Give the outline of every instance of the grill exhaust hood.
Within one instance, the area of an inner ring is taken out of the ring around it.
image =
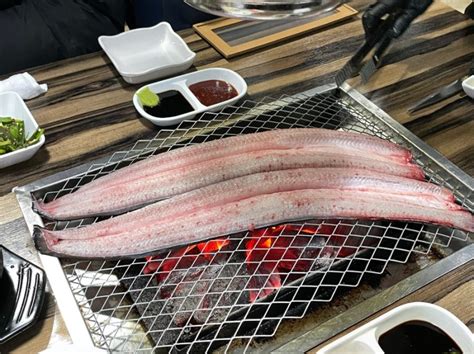
[[[183,0],[189,5],[201,11],[219,16],[255,20],[267,20],[290,19],[296,17],[316,16],[333,10],[346,1],[336,0]]]

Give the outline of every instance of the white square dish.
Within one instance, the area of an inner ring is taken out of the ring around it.
[[[14,92],[6,92],[4,93],[0,93],[0,117],[11,117],[23,120],[25,124],[25,135],[28,137],[38,129],[38,125],[24,102],[18,94]],[[28,160],[34,155],[45,142],[45,138],[43,134],[40,139],[36,144],[1,155],[0,156],[0,169]]]
[[[133,100],[134,105],[140,115],[154,124],[158,126],[167,126],[176,125],[182,121],[192,119],[198,114],[205,112],[213,112],[221,110],[224,107],[234,103],[241,99],[247,92],[247,85],[244,79],[237,73],[231,70],[222,68],[209,68],[175,77],[165,80],[152,83],[138,89],[134,95]],[[168,91],[175,90],[182,94],[192,107],[192,111],[179,115],[168,117],[158,117],[151,115],[145,111],[138,97],[137,93],[145,87],[158,94]],[[208,106],[202,104],[189,88],[192,84],[208,80],[221,80],[225,81],[233,86],[237,92],[237,96],[227,100]]]
[[[100,36],[98,40],[100,45],[125,81],[132,84],[139,83],[169,76],[183,71],[189,68],[193,63],[196,54],[192,52],[182,38],[177,34],[173,30],[169,23],[162,22],[152,27],[135,29],[112,36]]]

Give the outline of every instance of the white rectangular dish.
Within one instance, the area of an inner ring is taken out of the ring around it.
[[[100,45],[124,80],[129,83],[135,84],[170,76],[188,69],[192,64],[196,54],[192,52],[182,38],[177,34],[173,30],[168,22],[162,22],[152,27],[135,29],[112,36],[100,36],[98,40]]]
[[[247,85],[244,79],[238,74],[232,70],[221,68],[211,68],[186,74],[159,82],[152,83],[141,88],[134,94],[133,101],[135,107],[141,116],[150,121],[154,124],[160,126],[168,126],[175,125],[186,119],[192,119],[198,114],[208,111],[220,111],[224,106],[232,104],[241,99],[247,93]],[[183,114],[170,117],[158,117],[151,115],[145,111],[138,97],[137,93],[145,87],[158,94],[168,91],[173,90],[179,91],[195,110]],[[207,80],[222,80],[232,85],[239,94],[231,99],[208,106],[203,105],[191,91],[189,88],[190,85]]]
[[[23,120],[25,124],[25,134],[27,138],[38,129],[38,125],[28,108],[20,96],[15,92],[5,92],[0,94],[0,117],[10,117]],[[43,134],[40,139],[36,144],[1,155],[0,156],[0,169],[28,160],[34,155],[45,142],[45,138]]]
[[[347,353],[356,354],[383,354],[384,352],[379,344],[379,340],[382,335],[401,324],[412,321],[420,321],[427,322],[443,331],[446,334],[456,343],[463,353],[472,353],[474,348],[473,334],[459,319],[448,311],[439,306],[427,303],[419,302],[415,302],[402,305],[392,310],[346,335],[336,340],[318,351],[318,354],[343,354]]]

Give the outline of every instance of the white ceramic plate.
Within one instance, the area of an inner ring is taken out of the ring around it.
[[[157,126],[168,126],[175,125],[186,119],[192,119],[198,114],[208,111],[220,111],[224,106],[232,104],[241,99],[247,93],[247,85],[244,79],[238,74],[232,70],[221,68],[211,68],[186,74],[173,78],[153,83],[142,87],[134,94],[133,101],[135,107],[141,116],[147,119]],[[194,109],[193,111],[173,117],[156,117],[149,114],[145,111],[136,94],[146,86],[152,91],[159,94],[166,91],[173,90],[179,91],[188,101]],[[209,106],[203,105],[190,90],[189,86],[195,83],[207,80],[222,80],[227,82],[233,86],[237,91],[238,95],[231,99]]]
[[[112,36],[100,36],[98,40],[100,45],[125,81],[134,84],[174,75],[187,69],[192,65],[196,54],[192,52],[181,37],[175,33],[168,22],[162,22],[152,27],[135,29]]]
[[[419,320],[427,322],[437,327],[446,333],[460,348],[465,353],[472,353],[473,343],[474,336],[468,328],[455,316],[448,311],[439,306],[427,303],[417,302],[402,305],[392,310],[329,344],[318,351],[318,354],[343,354],[347,353],[356,354],[383,354],[383,350],[378,343],[379,338],[385,333],[397,326],[406,322]]]
[[[38,129],[38,125],[31,113],[20,96],[14,92],[6,92],[4,93],[0,93],[0,117],[11,117],[23,120],[25,124],[25,135],[28,137]],[[10,152],[6,154],[0,155],[0,169],[28,160],[34,155],[45,142],[44,134],[37,143],[27,147]]]

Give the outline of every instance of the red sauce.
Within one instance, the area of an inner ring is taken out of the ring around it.
[[[206,80],[190,85],[189,88],[192,92],[198,99],[203,105],[209,106],[228,100],[237,96],[238,94],[237,90],[229,83],[221,80]]]

